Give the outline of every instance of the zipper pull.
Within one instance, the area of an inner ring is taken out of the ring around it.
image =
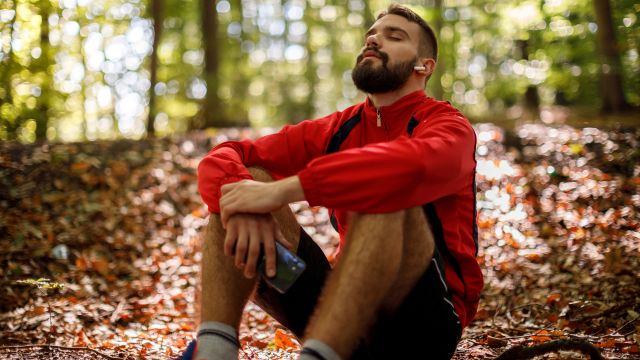
[[[382,126],[381,119],[382,121],[381,117],[381,114],[379,109],[376,109],[377,113],[377,127],[381,127]]]

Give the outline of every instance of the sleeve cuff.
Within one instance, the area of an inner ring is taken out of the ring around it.
[[[310,206],[321,206],[322,200],[321,195],[319,191],[319,187],[313,173],[312,173],[311,169],[307,168],[297,173],[306,199]]]

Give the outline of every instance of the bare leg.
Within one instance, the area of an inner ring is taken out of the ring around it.
[[[201,322],[208,321],[215,321],[224,323],[238,329],[243,309],[255,285],[257,277],[253,279],[246,279],[240,270],[235,267],[233,258],[226,256],[223,251],[223,243],[226,236],[218,214],[210,214],[209,223],[204,236],[204,245],[201,266],[202,277],[201,314]],[[286,239],[296,247],[299,240],[299,225],[289,207],[287,206],[273,213],[274,217]],[[254,168],[248,168],[255,180],[265,182],[273,180],[265,170]]]
[[[387,214],[358,214],[353,217],[347,237],[347,243],[342,258],[334,271],[329,277],[319,303],[307,329],[306,338],[318,339],[328,345],[344,359],[348,358],[361,338],[367,333],[380,310],[394,310],[408,294],[427,267],[433,254],[434,245],[433,238],[420,208],[414,209]],[[334,336],[339,329],[340,336]]]
[[[392,290],[385,299],[383,303],[382,309],[388,311],[392,311],[397,308],[411,291],[430,264],[435,248],[435,242],[428,222],[421,207],[417,207],[405,211],[404,228],[404,241],[401,270],[393,283]]]

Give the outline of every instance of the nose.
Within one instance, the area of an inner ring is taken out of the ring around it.
[[[377,34],[373,33],[375,34],[370,34],[370,35],[366,37],[365,46],[366,48],[373,47],[378,48],[380,44],[379,45],[379,40],[377,36]]]

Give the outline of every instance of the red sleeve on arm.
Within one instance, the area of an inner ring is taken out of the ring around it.
[[[313,160],[307,167],[298,174],[307,199],[311,206],[322,205],[330,208],[369,213],[384,213],[417,206],[456,192],[471,183],[475,166],[475,134],[473,129],[465,118],[455,112],[450,115],[439,114],[436,118],[421,122],[416,128],[412,138],[404,136],[392,141],[367,145],[361,148],[349,149]]]
[[[304,121],[295,125],[285,126],[280,132],[262,137],[256,140],[231,141],[220,144],[210,151],[201,161],[198,166],[198,188],[203,200],[207,205],[210,212],[219,214],[220,187],[225,184],[253,178],[246,168],[252,166],[262,167],[268,171],[277,179],[293,175],[305,167],[312,159],[321,155],[331,133],[332,120],[337,118],[337,113],[320,119]]]

